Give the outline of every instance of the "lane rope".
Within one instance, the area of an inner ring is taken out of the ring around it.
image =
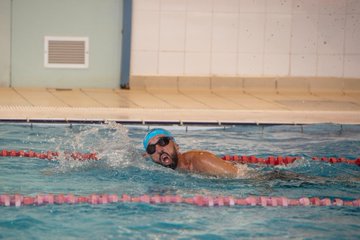
[[[36,158],[54,161],[58,160],[61,157],[65,159],[69,159],[81,161],[92,160],[100,160],[95,152],[91,153],[70,152],[66,152],[62,153],[52,151],[42,152],[37,152],[29,150],[28,151],[20,150],[10,150],[2,149],[0,152],[0,157],[21,157]],[[263,158],[258,157],[251,155],[252,156],[240,155],[225,155],[220,158],[227,161],[251,164],[263,164],[275,166],[278,165],[286,165],[291,164],[297,160],[301,159],[301,157],[287,156],[270,156]],[[334,164],[335,163],[342,163],[355,165],[360,166],[360,157],[352,160],[341,157],[338,158],[334,157],[312,157],[312,160],[316,161],[320,161]]]
[[[301,159],[301,157],[283,156],[271,156],[263,158],[259,158],[255,156],[248,156],[230,155],[226,155],[222,157],[222,159],[228,161],[232,161],[242,163],[262,164],[273,165],[284,165],[291,164],[297,160]],[[354,160],[348,159],[341,157],[337,158],[335,157],[312,157],[311,159],[315,161],[320,161],[334,164],[335,163],[343,163],[356,165],[360,166],[360,157]]]
[[[203,207],[244,206],[280,207],[303,206],[335,206],[360,207],[360,199],[350,200],[345,200],[338,198],[332,199],[328,198],[310,197],[304,197],[296,199],[281,197],[251,196],[244,198],[237,198],[230,196],[220,196],[214,197],[210,196],[198,195],[191,197],[185,197],[178,195],[166,195],[162,196],[158,195],[149,195],[131,196],[123,193],[121,196],[114,194],[93,194],[86,196],[67,194],[40,194],[33,196],[29,196],[18,194],[8,195],[10,194],[2,194],[0,197],[0,206],[10,207],[50,205],[55,204],[59,205],[64,204],[93,204],[126,203],[164,204],[185,204]]]
[[[19,157],[36,158],[55,161],[62,157],[65,159],[71,159],[80,161],[93,160],[99,160],[97,156],[97,153],[89,153],[71,152],[67,152],[61,153],[52,151],[42,152],[36,152],[31,150],[27,151],[21,150],[10,150],[2,149],[4,150],[0,150],[0,157]]]

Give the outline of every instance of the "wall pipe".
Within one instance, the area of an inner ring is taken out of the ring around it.
[[[120,88],[123,89],[129,89],[130,68],[131,50],[131,38],[132,16],[132,0],[124,0],[123,3],[123,16],[122,37],[122,46],[121,59]]]

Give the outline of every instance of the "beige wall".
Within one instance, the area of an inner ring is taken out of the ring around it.
[[[356,0],[204,0],[134,0],[131,72],[133,76],[229,76],[252,77],[325,77],[360,78],[360,1]]]

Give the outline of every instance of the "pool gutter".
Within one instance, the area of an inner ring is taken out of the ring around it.
[[[13,106],[0,106],[0,121],[5,122],[42,122],[65,123],[77,122],[86,123],[98,123],[110,121],[115,121],[120,123],[135,124],[173,124],[184,125],[193,124],[197,125],[206,124],[214,125],[259,124],[314,124],[323,123],[346,124],[360,124],[360,116],[359,111],[311,111],[289,110],[246,110],[182,109],[136,108],[91,108],[69,107],[45,107]]]

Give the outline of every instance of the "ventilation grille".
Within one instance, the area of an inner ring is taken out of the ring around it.
[[[88,37],[45,37],[45,67],[52,68],[88,68],[89,50]]]

